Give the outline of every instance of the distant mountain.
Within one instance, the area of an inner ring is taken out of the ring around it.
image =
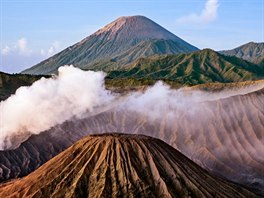
[[[184,41],[151,20],[143,16],[131,16],[129,17],[121,17],[74,45],[38,64],[22,72],[22,73],[35,74],[50,74],[56,72],[59,66],[67,64],[72,64],[83,69],[88,69],[96,63],[103,62],[111,60],[117,62],[128,63],[141,57],[145,57],[156,54],[173,54],[186,53],[198,50],[197,48]]]
[[[251,42],[246,44],[231,50],[227,50],[221,51],[219,52],[225,55],[232,56],[236,56],[236,57],[244,59],[258,64],[261,63],[264,67],[264,42],[260,43],[257,43]]]
[[[141,79],[169,80],[184,84],[196,85],[211,82],[236,82],[249,80],[264,79],[264,67],[235,57],[226,56],[209,49],[199,51],[188,54],[173,55],[155,56],[147,58],[142,58],[137,60],[130,64],[124,66],[123,70],[116,70],[109,72],[107,78],[114,79],[130,78]],[[115,63],[109,64],[108,67],[115,67]]]
[[[211,174],[197,165],[172,147],[160,140],[146,136],[140,135],[108,134],[101,135],[91,135],[79,141],[68,149],[49,161],[34,172],[24,178],[6,183],[0,185],[0,197],[59,197],[191,197],[252,197],[257,197],[256,195],[236,184],[227,181]]]

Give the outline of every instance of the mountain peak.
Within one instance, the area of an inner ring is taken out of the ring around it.
[[[124,197],[129,195],[129,197],[172,197],[176,196],[183,197],[214,197],[222,196],[239,197],[254,197],[254,194],[239,186],[210,174],[204,170],[172,147],[160,140],[146,136],[139,135],[119,134],[104,134],[89,136],[79,141],[68,149],[57,156],[26,177],[19,180],[14,180],[6,184],[0,186],[0,197],[7,197],[11,195],[19,197],[28,196],[47,197],[51,195],[58,197]]]
[[[257,45],[262,44],[263,46],[264,43],[262,42],[263,43],[259,42],[260,43],[257,42],[251,41],[245,44],[246,45]]]
[[[228,56],[236,56],[236,57],[244,59],[251,62],[259,64],[262,62],[263,65],[264,57],[264,42],[256,43],[258,42],[252,42],[252,41],[250,42],[245,44],[231,50],[224,50],[219,52],[221,53]]]
[[[179,40],[179,38],[156,23],[148,18],[144,16],[138,15],[134,16],[123,16],[118,18],[114,21],[99,30],[94,34],[97,35],[103,35],[107,34],[108,35],[108,39],[126,39],[130,38],[137,39],[154,39],[175,40]]]
[[[132,16],[122,16],[116,19],[116,21],[123,20],[134,20],[138,19],[145,20],[143,19],[147,20],[151,20],[146,17],[142,15],[134,15]]]
[[[59,53],[40,63],[22,72],[24,73],[31,74],[49,74],[57,72],[57,69],[62,65],[67,65],[72,64],[83,69],[90,69],[92,67],[110,60],[114,60],[120,64],[129,63],[139,58],[159,54],[173,54],[186,53],[198,50],[197,48],[191,45],[151,20],[146,17],[136,15],[138,16],[124,16],[117,19],[74,45],[67,48]]]

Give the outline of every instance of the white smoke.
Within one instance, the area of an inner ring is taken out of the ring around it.
[[[37,134],[54,126],[72,118],[73,117],[79,117],[88,112],[93,112],[94,108],[110,102],[114,97],[104,88],[104,79],[105,75],[103,72],[83,71],[72,66],[65,66],[58,69],[58,76],[49,79],[43,78],[37,81],[31,87],[22,87],[17,90],[15,94],[10,97],[5,101],[1,102],[0,106],[1,118],[0,149],[11,147],[10,137],[24,135]]]
[[[116,95],[106,90],[104,84],[104,79],[105,75],[103,72],[83,71],[72,66],[64,66],[59,69],[58,75],[48,79],[43,78],[36,82],[31,87],[22,87],[17,90],[15,94],[0,104],[1,120],[0,149],[11,148],[18,145],[13,145],[12,139],[17,139],[19,144],[32,134],[37,134],[66,121],[74,118],[78,119],[90,115],[94,115],[113,108],[137,113],[147,116],[151,121],[161,119],[165,114],[168,121],[172,121],[183,113],[188,112],[188,114],[195,114],[197,110],[201,111],[200,103],[208,101],[216,100],[240,94],[244,94],[264,88],[264,84],[259,84],[241,89],[212,93],[188,89],[183,89],[175,90],[160,82],[151,87],[144,92],[136,92],[123,96]]]
[[[133,93],[122,103],[120,103],[120,109],[126,110],[133,111],[142,115],[148,116],[152,120],[158,120],[164,115],[166,115],[167,119],[173,120],[174,119],[181,115],[181,113],[187,113],[191,115],[202,111],[201,104],[206,102],[213,101],[230,97],[238,95],[242,95],[257,91],[264,88],[264,83],[249,85],[242,88],[230,89],[212,93],[199,90],[195,90],[187,88],[183,88],[176,90],[171,88],[167,85],[160,81],[153,86],[147,89],[144,93],[140,92]]]
[[[218,0],[207,0],[203,9],[200,14],[194,13],[190,14],[186,16],[184,16],[178,19],[177,22],[182,23],[194,23],[203,24],[212,22],[216,20],[218,14],[219,2]]]

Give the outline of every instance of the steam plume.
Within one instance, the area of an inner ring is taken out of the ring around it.
[[[2,149],[10,147],[10,138],[13,136],[27,136],[30,134],[37,134],[54,126],[74,117],[79,117],[88,112],[92,112],[96,107],[111,101],[113,97],[104,87],[104,80],[105,74],[101,72],[83,71],[72,66],[59,67],[59,75],[49,79],[42,78],[29,87],[22,87],[18,89],[16,93],[5,101],[1,102],[0,106],[1,118],[0,149]]]
[[[147,116],[150,121],[160,120],[165,114],[169,122],[174,120],[183,113],[187,113],[191,115],[201,111],[200,103],[219,99],[241,94],[245,94],[263,88],[264,84],[258,84],[253,86],[235,90],[213,93],[185,89],[173,90],[161,82],[156,83],[155,85],[144,92],[134,92],[124,97],[112,93],[106,90],[104,86],[104,80],[105,74],[101,72],[83,71],[72,66],[59,67],[59,75],[49,79],[42,78],[29,87],[20,87],[15,94],[0,104],[1,120],[0,149],[11,148],[18,145],[13,145],[12,139],[16,139],[19,144],[32,134],[37,134],[59,124],[71,119],[75,118],[79,119],[89,115],[93,115],[112,108],[138,113]]]

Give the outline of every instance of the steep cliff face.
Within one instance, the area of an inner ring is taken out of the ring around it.
[[[191,197],[258,197],[251,192],[225,180],[208,173],[172,147],[160,140],[145,136],[139,135],[109,134],[95,135],[89,136],[79,141],[68,149],[57,156],[26,177],[0,185],[0,197],[29,197],[33,196],[38,197]]]

